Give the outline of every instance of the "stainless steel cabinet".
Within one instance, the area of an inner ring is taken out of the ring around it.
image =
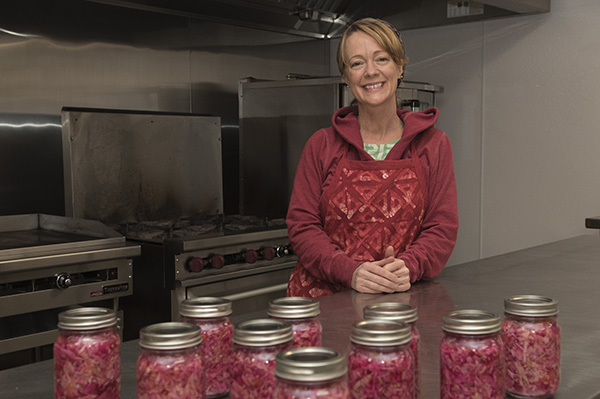
[[[304,145],[309,137],[319,129],[330,126],[332,114],[340,107],[350,105],[353,99],[351,92],[340,77],[293,79],[281,81],[273,81],[246,79],[239,81],[238,92],[239,99],[240,147],[240,213],[268,217],[285,217],[292,189],[295,172]],[[444,91],[442,87],[420,82],[405,82],[397,89],[398,105],[416,111],[435,106],[435,95]]]

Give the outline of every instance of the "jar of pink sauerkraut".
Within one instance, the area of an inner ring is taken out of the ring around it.
[[[275,399],[349,399],[349,393],[347,379],[347,366],[345,357],[332,349],[320,347],[302,347],[280,352],[276,358],[275,374],[277,378],[276,386],[273,397]]]
[[[234,345],[234,352],[231,370],[232,383],[230,393],[230,399],[271,399],[276,383],[276,377],[274,372],[276,356],[279,352],[292,348],[293,331],[289,323],[271,319],[255,319],[241,322],[235,326],[233,339]]]
[[[141,350],[137,360],[136,374],[137,386],[137,399],[204,399],[206,387],[204,369],[201,348],[202,338],[200,327],[194,324],[178,322],[167,322],[150,325],[141,329],[139,343]]]
[[[536,295],[522,295],[509,298],[504,301],[505,318],[502,325],[502,336],[505,346],[506,368],[506,390],[508,394],[520,398],[552,398],[557,391],[560,383],[561,367],[560,355],[561,345],[561,329],[557,321],[558,307],[558,302],[550,298]]]
[[[269,303],[268,312],[269,317],[287,322],[292,325],[293,335],[293,347],[300,347],[321,346],[322,338],[322,326],[318,316],[320,313],[320,306],[319,302],[311,298],[295,297],[286,297],[273,300]]]
[[[449,313],[443,320],[443,327],[444,335],[442,339],[440,348],[441,384],[441,399],[470,399],[475,398],[504,399],[504,378],[505,364],[502,339],[500,335],[501,321],[500,317],[492,313],[478,310],[459,310]]]
[[[58,316],[58,323],[59,335],[53,345],[54,359],[54,385],[55,399],[71,399],[87,397],[100,397],[108,399],[120,399],[121,378],[120,355],[121,343],[120,338],[116,330],[117,318],[116,313],[109,309],[94,307],[82,307],[61,312]]]
[[[232,312],[232,305],[230,300],[216,297],[200,297],[183,300],[180,304],[181,321],[198,325],[201,329],[203,340],[201,348],[204,359],[204,367],[206,375],[206,398],[214,398],[226,395],[229,391],[231,383],[230,374],[231,361],[233,353],[233,325],[230,319]]]
[[[385,302],[367,306],[363,310],[363,318],[366,320],[376,319],[403,322],[410,326],[411,330],[411,335],[410,348],[413,353],[415,364],[415,399],[419,398],[420,394],[420,381],[419,356],[421,337],[418,329],[416,323],[418,319],[417,308],[410,306],[411,305],[395,302]]]
[[[364,320],[353,325],[351,336],[351,347],[348,356],[348,379],[351,399],[370,399],[381,398],[410,399],[414,398],[414,356],[410,349],[411,333],[410,327],[404,323],[384,320]]]

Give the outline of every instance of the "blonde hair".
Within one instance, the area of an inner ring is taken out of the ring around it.
[[[348,37],[355,32],[364,32],[373,38],[392,58],[397,65],[402,67],[407,64],[408,59],[405,53],[404,43],[400,34],[392,25],[385,21],[373,18],[363,18],[351,24],[343,34],[338,47],[337,56],[338,68],[343,77],[348,63],[345,53]]]

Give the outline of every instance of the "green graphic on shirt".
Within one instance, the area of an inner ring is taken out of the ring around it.
[[[376,160],[384,160],[390,151],[394,146],[400,139],[393,142],[385,144],[370,144],[364,143],[364,150]]]

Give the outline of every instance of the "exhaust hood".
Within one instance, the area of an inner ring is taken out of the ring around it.
[[[405,30],[477,21],[479,20],[550,12],[550,0],[490,0],[468,1],[442,0],[250,0],[86,0],[92,2],[176,16],[200,19],[220,23],[322,39],[338,37],[350,23],[360,18],[369,16],[388,20],[401,30]]]

